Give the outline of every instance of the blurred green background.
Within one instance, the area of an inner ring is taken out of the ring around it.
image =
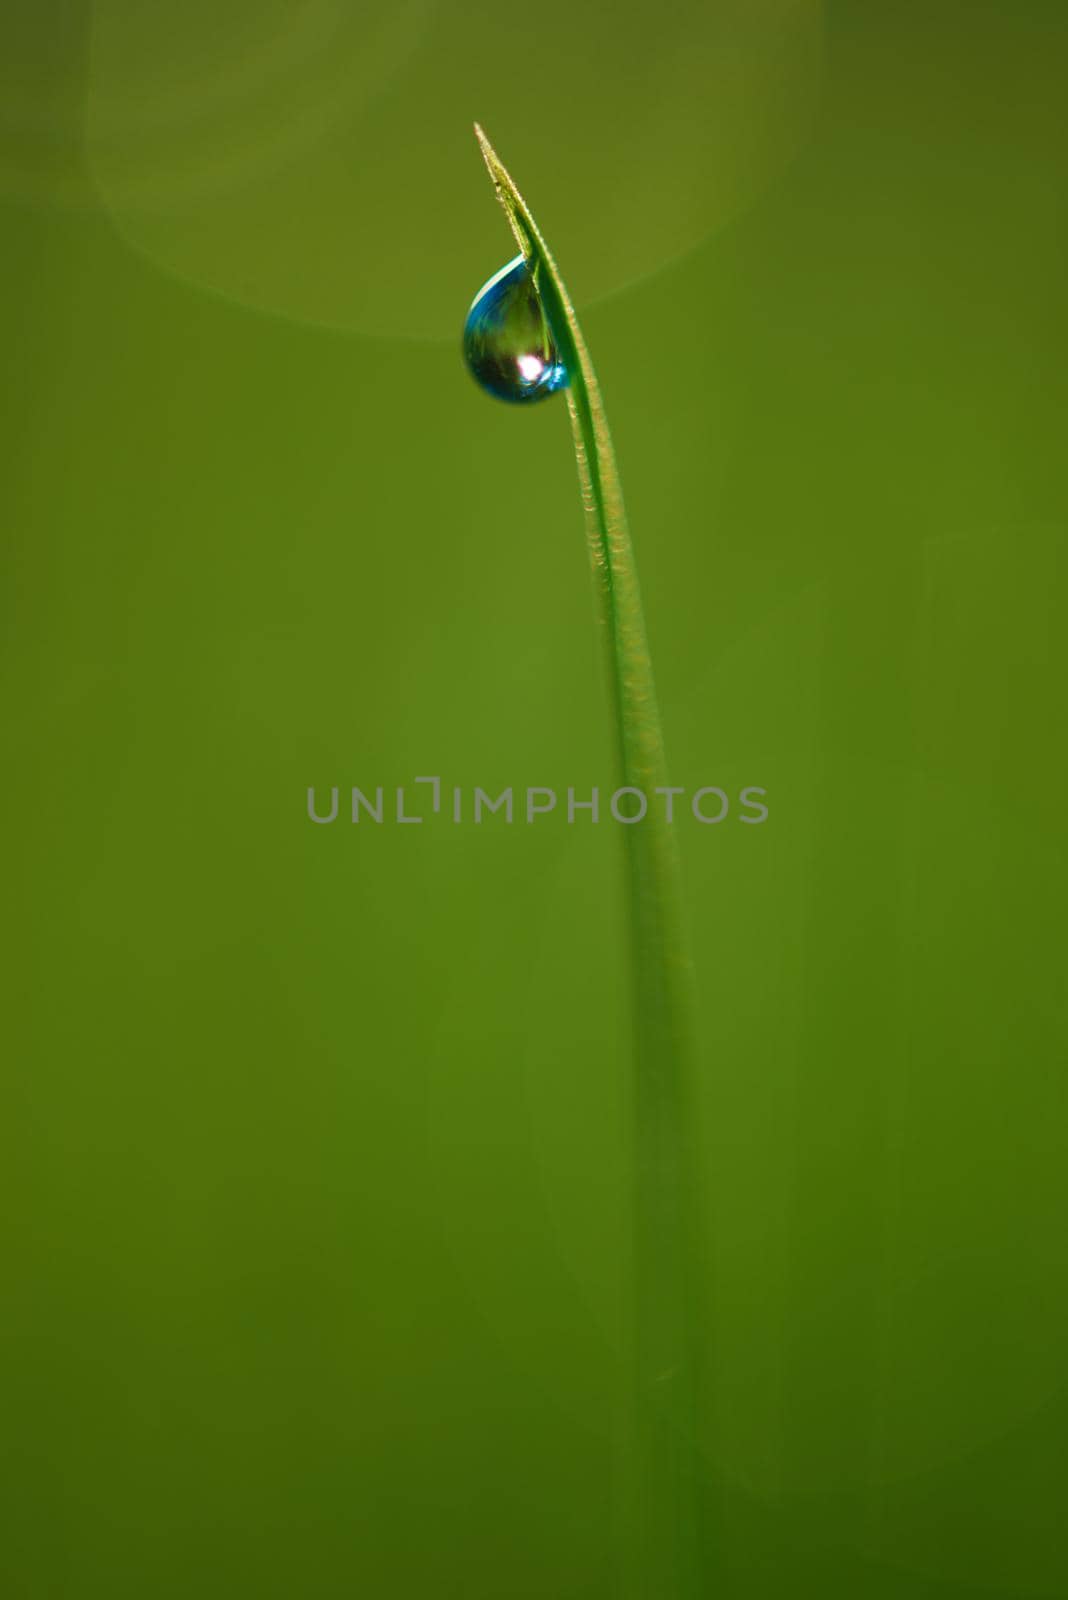
[[[714,1386],[704,1424],[716,1594],[727,1600],[953,1600],[1068,1595],[1068,1263],[1064,991],[1065,331],[1068,15],[1061,0],[768,0],[493,8],[488,5],[4,0],[0,62],[6,915],[0,1589],[13,1600],[366,1595],[607,1600],[615,1591],[614,1487],[625,1276],[627,988],[617,828],[312,825],[306,787],[394,785],[433,772],[452,785],[611,785],[613,767],[564,403],[514,411],[480,395],[458,362],[458,329],[476,288],[512,251],[469,130],[478,116],[526,191],[575,295],[602,379],[631,508],[675,782],[768,788],[767,826],[679,827],[701,994],[702,1132],[713,1234]]]

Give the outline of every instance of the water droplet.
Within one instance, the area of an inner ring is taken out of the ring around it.
[[[481,386],[502,400],[521,403],[543,399],[568,384],[568,372],[560,359],[535,282],[522,254],[502,268],[483,286],[471,307],[464,327],[463,352],[470,370]]]

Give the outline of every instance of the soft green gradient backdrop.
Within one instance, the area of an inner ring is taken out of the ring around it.
[[[705,8],[579,7],[575,38],[593,66],[605,38],[597,115],[577,116],[562,36],[548,53],[532,12],[494,45],[488,7],[406,7],[413,34],[375,80],[374,126],[305,118],[300,161],[339,162],[369,206],[355,231],[338,182],[311,191],[298,226],[232,162],[224,206],[246,221],[222,235],[164,191],[153,224],[100,143],[101,72],[116,61],[123,5],[99,5],[105,55],[81,0],[6,0],[2,68],[4,902],[4,1265],[1,1591],[15,1600],[607,1599],[613,1594],[613,1468],[624,1257],[626,986],[617,833],[608,826],[315,828],[304,817],[305,786],[391,785],[433,771],[464,785],[610,783],[612,768],[565,407],[513,412],[480,396],[460,367],[455,342],[470,295],[511,250],[467,125],[480,116],[533,203],[577,299],[603,383],[629,498],[676,782],[769,788],[769,824],[680,829],[701,991],[704,1137],[714,1241],[715,1389],[704,1428],[721,1600],[1019,1600],[1068,1594],[1064,843],[1067,12],[1062,4],[843,0],[825,11],[766,3],[748,15],[794,19],[778,91],[729,60],[735,4],[707,49],[708,85],[735,84],[734,122],[685,97],[701,80],[683,40],[634,91],[646,145],[621,114],[620,76]],[[187,11],[182,42],[160,24],[159,59],[198,110],[188,31],[254,15],[225,1]],[[311,70],[261,85],[249,142],[318,103]],[[428,181],[377,182],[401,108],[412,152],[444,151]],[[734,157],[664,167],[678,134],[702,127]],[[676,234],[644,222],[677,173]],[[455,76],[470,33],[489,66],[459,93]],[[516,73],[527,29],[537,42],[535,81]],[[189,131],[191,171],[213,137]]]

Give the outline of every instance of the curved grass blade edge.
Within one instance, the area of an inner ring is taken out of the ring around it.
[[[623,784],[647,795],[650,807],[642,821],[625,828],[631,898],[635,1053],[631,1116],[634,1168],[634,1456],[628,1519],[639,1529],[624,1567],[628,1592],[661,1600],[686,1600],[709,1592],[702,1580],[697,1423],[698,1376],[704,1347],[700,1284],[704,1256],[695,1140],[691,971],[684,930],[680,869],[671,826],[655,809],[654,792],[667,787],[664,746],[636,567],[616,460],[596,374],[568,292],[532,213],[481,128],[474,128],[499,200],[533,277],[570,379],[568,401],[582,493],[599,621],[604,631],[616,743]]]

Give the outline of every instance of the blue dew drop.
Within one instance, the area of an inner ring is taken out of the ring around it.
[[[476,381],[492,395],[509,402],[524,403],[543,399],[569,384],[569,376],[558,351],[532,274],[522,254],[501,268],[480,290],[469,311],[464,328],[463,349],[465,360]]]

